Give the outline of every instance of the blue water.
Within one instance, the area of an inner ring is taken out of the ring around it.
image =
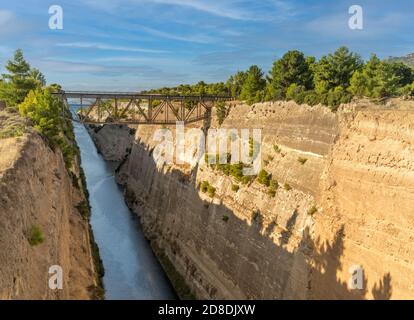
[[[83,125],[78,123],[74,122],[74,128],[76,139],[80,149],[82,165],[86,176],[87,186],[90,194],[91,216],[91,224],[95,240],[99,248],[105,271],[105,275],[103,279],[106,299],[177,299],[169,281],[145,238],[137,217],[131,213],[124,201],[123,194],[115,181],[113,167],[98,154],[94,144]]]

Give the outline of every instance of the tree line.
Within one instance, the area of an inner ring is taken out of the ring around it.
[[[349,103],[353,97],[359,97],[380,98],[403,95],[414,95],[414,69],[400,61],[388,60],[380,60],[374,53],[366,63],[358,54],[349,51],[348,47],[341,47],[333,53],[323,56],[319,60],[311,56],[305,56],[302,52],[295,50],[289,51],[273,63],[272,68],[266,76],[262,69],[255,64],[245,71],[239,71],[233,75],[225,82],[207,84],[202,81],[194,85],[182,85],[172,88],[164,88],[147,91],[153,93],[195,95],[211,94],[220,95],[230,95],[251,104],[258,102],[280,100],[293,100],[300,104],[305,103],[312,106],[320,103],[335,109],[342,103]]]

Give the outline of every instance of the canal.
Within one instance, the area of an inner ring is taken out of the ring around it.
[[[137,216],[131,213],[124,200],[122,191],[115,181],[114,172],[114,164],[106,161],[99,155],[93,142],[86,129],[82,124],[74,122],[74,129],[77,142],[80,149],[82,166],[86,176],[87,186],[90,195],[89,199],[91,207],[91,224],[95,239],[98,246],[105,271],[103,280],[106,299],[176,299],[177,297],[170,283],[144,235]]]

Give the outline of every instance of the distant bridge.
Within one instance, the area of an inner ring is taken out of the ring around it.
[[[87,124],[174,124],[178,121],[189,123],[210,119],[212,107],[219,101],[229,101],[234,99],[230,96],[208,95],[195,96],[152,94],[146,94],[126,92],[108,92],[86,91],[61,91],[54,94],[60,97],[65,104],[76,104],[80,106],[77,121]]]

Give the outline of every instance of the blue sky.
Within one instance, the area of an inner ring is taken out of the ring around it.
[[[268,72],[273,61],[288,50],[296,49],[318,57],[334,50],[341,45],[346,45],[366,58],[374,51],[381,57],[405,55],[414,51],[414,1],[410,0],[312,0],[258,0],[254,1],[236,0],[99,0],[44,1],[26,0],[18,1],[0,0],[0,65],[3,66],[16,48],[22,48],[28,60],[45,74],[49,83],[57,82],[63,85],[65,89],[138,90],[185,83],[224,81],[232,74],[255,63]],[[348,28],[348,8],[354,4],[361,5],[364,10],[364,30],[352,30]],[[54,4],[63,7],[63,30],[50,30],[48,26],[49,17],[48,8]]]

